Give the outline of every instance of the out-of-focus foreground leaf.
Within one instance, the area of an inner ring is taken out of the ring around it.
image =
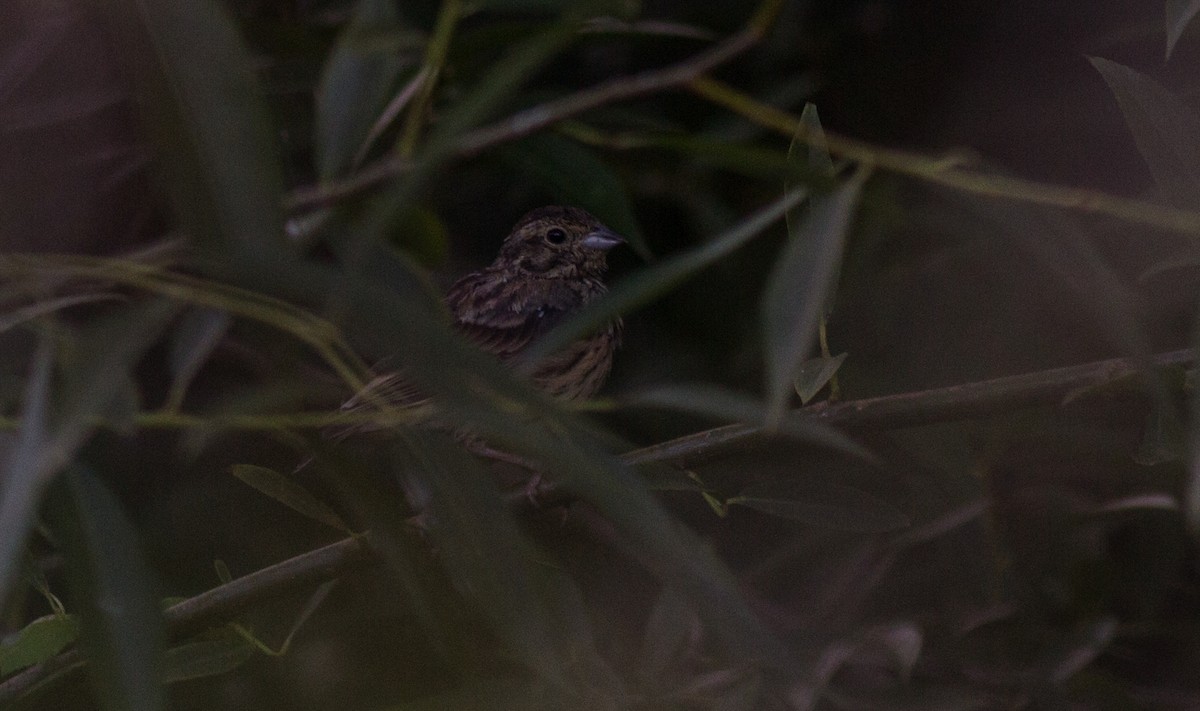
[[[398,455],[404,463],[397,469],[407,473],[406,490],[428,498],[428,530],[456,587],[471,603],[472,609],[485,615],[516,660],[585,706],[608,705],[620,696],[620,688],[614,686],[616,677],[596,651],[586,620],[577,606],[568,603],[580,595],[564,577],[552,587],[550,578],[562,575],[552,569],[541,570],[536,564],[537,553],[519,530],[493,479],[462,448],[443,437],[414,433],[404,438],[406,446]]]
[[[326,63],[316,97],[316,160],[319,174],[324,180],[339,175],[350,167],[395,90],[400,73],[415,62],[402,51],[415,50],[421,46],[421,38],[411,33],[402,33],[397,3],[386,0],[360,0],[350,21],[343,29],[334,49]]]
[[[77,639],[79,624],[78,619],[72,615],[54,614],[35,619],[10,638],[0,642],[0,676],[7,676],[18,670],[44,661],[52,657]]]
[[[68,464],[93,431],[96,418],[107,411],[115,401],[128,396],[129,374],[142,355],[158,338],[177,309],[168,302],[155,300],[119,311],[81,332],[71,357],[63,364],[70,377],[55,385],[51,380],[54,352],[47,341],[41,348],[30,373],[18,441],[9,453],[0,480],[0,529],[6,532],[0,539],[0,600],[5,599],[15,576],[18,562],[34,520],[43,492],[57,473]]]
[[[1169,60],[1175,46],[1179,39],[1200,10],[1200,0],[1166,0],[1165,15],[1166,44],[1165,57]]]
[[[257,248],[283,244],[282,183],[271,125],[248,55],[224,7],[215,1],[122,0],[103,4],[111,14],[129,74],[134,77],[145,124],[157,146],[168,178],[165,183],[175,211],[189,237],[197,244],[211,247],[226,244]]]
[[[775,422],[782,417],[793,391],[793,380],[800,363],[807,357],[817,337],[817,327],[831,291],[835,286],[846,235],[854,216],[860,192],[868,174],[861,170],[827,195],[814,197],[802,221],[791,236],[764,290],[762,313],[764,350],[766,355],[766,394],[769,405],[768,424]]]
[[[88,663],[89,677],[102,709],[156,709],[164,707],[163,670],[165,635],[160,608],[137,536],[112,493],[96,478],[95,472],[83,465],[75,465],[57,480],[48,499],[48,518],[65,559],[74,605],[80,617],[80,642]]]
[[[1126,66],[1098,57],[1089,57],[1090,61],[1110,87],[1124,116],[1138,149],[1163,193],[1176,206],[1187,209],[1193,208],[1200,200],[1200,122],[1193,111],[1164,87],[1150,78]]]

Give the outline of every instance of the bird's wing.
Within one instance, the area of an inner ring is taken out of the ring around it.
[[[514,357],[584,304],[585,300],[582,290],[561,280],[541,280],[533,282],[526,280],[499,281],[484,274],[462,279],[449,290],[446,301],[454,315],[456,328],[481,349],[505,362]]]

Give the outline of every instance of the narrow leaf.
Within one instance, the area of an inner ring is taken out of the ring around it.
[[[1200,123],[1192,110],[1172,93],[1150,78],[1130,68],[1103,58],[1089,57],[1091,62],[1110,87],[1124,116],[1138,149],[1163,193],[1177,207],[1189,209],[1200,201]]]
[[[1200,10],[1200,0],[1167,0],[1165,16],[1166,44],[1165,59],[1169,60],[1175,46],[1185,30]]]
[[[418,439],[413,436],[398,469],[409,473],[408,489],[428,498],[429,535],[438,547],[447,573],[460,593],[491,622],[494,630],[514,657],[548,681],[562,685],[570,675],[563,664],[564,641],[559,639],[543,591],[531,565],[534,552],[504,504],[494,483],[465,452],[436,435]]]
[[[230,637],[221,639],[205,640],[183,644],[169,649],[165,656],[165,682],[170,683],[219,675],[234,670],[254,656],[255,648],[240,637]]]
[[[291,478],[277,471],[264,467],[247,464],[236,464],[231,469],[231,473],[241,481],[299,513],[317,521],[344,532],[351,533],[350,529],[332,509],[298,484]]]
[[[690,645],[698,643],[701,631],[700,621],[694,609],[686,598],[670,586],[664,586],[651,612],[643,634],[638,669],[644,683],[653,684],[677,669]]]
[[[414,66],[423,40],[414,33],[402,34],[397,2],[390,0],[360,0],[350,21],[342,31],[323,71],[316,97],[316,147],[318,171],[322,179],[329,179],[343,173],[348,169],[392,95],[404,68]]]
[[[78,634],[78,620],[72,615],[48,615],[34,620],[28,624],[17,633],[0,644],[0,676],[7,676],[20,669],[40,663],[54,656],[75,640]]]
[[[193,309],[184,316],[172,335],[170,346],[170,367],[173,379],[168,400],[168,409],[174,410],[179,408],[193,379],[227,332],[232,320],[227,312],[211,309]]]
[[[122,0],[101,5],[111,12],[127,68],[136,85],[145,124],[156,141],[168,179],[166,187],[187,234],[202,245],[233,243],[260,247],[283,246],[282,177],[275,149],[275,137],[249,55],[223,5],[211,0],[176,2],[169,0]]]
[[[807,214],[791,238],[767,284],[763,299],[763,338],[767,361],[766,389],[769,406],[768,423],[776,423],[782,418],[792,391],[792,382],[800,362],[807,356],[816,340],[818,323],[830,294],[835,286],[845,239],[853,218],[862,186],[869,173],[860,169],[852,178],[829,194],[814,199]]]
[[[64,369],[63,383],[52,384],[50,377],[54,357],[49,338],[40,345],[29,374],[18,438],[0,472],[0,529],[6,533],[0,537],[0,604],[5,599],[13,580],[18,562],[44,490],[54,476],[65,466],[94,430],[96,418],[108,413],[127,391],[131,370],[146,349],[155,341],[177,309],[169,302],[156,300],[129,307],[97,321],[81,334],[75,350],[85,355]]]
[[[151,589],[150,573],[141,554],[141,544],[112,493],[99,480],[94,472],[81,465],[75,465],[56,481],[48,498],[48,520],[64,555],[74,607],[80,612],[80,643],[88,662],[88,674],[102,709],[157,709],[165,707],[162,680],[165,635],[158,597]]]
[[[802,404],[808,404],[821,390],[837,372],[847,356],[846,352],[829,358],[821,357],[807,360],[802,363],[799,368],[793,384],[796,392],[800,397]]]
[[[909,518],[889,503],[860,490],[846,486],[831,484],[818,486],[797,480],[783,480],[753,484],[727,502],[730,506],[739,505],[779,517],[825,528],[864,533],[876,533],[894,530],[909,526]]]

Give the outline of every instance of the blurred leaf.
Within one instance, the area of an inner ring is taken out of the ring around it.
[[[407,461],[398,468],[408,474],[406,485],[410,500],[428,500],[428,508],[423,511],[428,521],[428,533],[438,549],[446,571],[461,594],[488,620],[516,659],[554,685],[567,685],[572,675],[565,664],[568,648],[579,654],[596,656],[591,640],[567,640],[559,637],[564,630],[555,625],[546,593],[533,566],[534,552],[519,529],[493,480],[459,447],[440,436],[423,436],[413,433],[401,455]],[[577,658],[571,661],[572,666],[589,661]]]
[[[1166,0],[1165,22],[1166,42],[1165,59],[1169,60],[1175,46],[1185,30],[1200,10],[1200,0]]]
[[[783,178],[810,175],[809,169],[791,164],[777,149],[736,143],[719,136],[676,133],[646,133],[630,132],[606,134],[578,121],[566,121],[557,127],[561,133],[584,143],[612,150],[630,151],[659,149],[673,152],[701,166],[713,166],[755,178]]]
[[[739,505],[775,516],[819,527],[862,533],[877,533],[908,527],[911,523],[905,514],[887,502],[854,488],[834,484],[814,485],[802,480],[778,480],[753,484],[726,502],[729,506]]]
[[[166,408],[175,412],[181,406],[192,381],[227,332],[232,321],[228,312],[212,309],[192,309],[185,314],[172,334],[170,345],[170,369],[173,378]]]
[[[1087,513],[1092,516],[1127,516],[1132,514],[1140,520],[1146,512],[1155,511],[1177,512],[1181,507],[1176,496],[1165,493],[1147,493],[1123,497],[1097,506]]]
[[[717,263],[741,247],[782,217],[786,211],[807,197],[807,190],[798,188],[742,221],[704,245],[669,257],[616,284],[605,297],[564,322],[531,347],[524,355],[523,363],[535,363],[551,353],[602,325],[618,314],[627,313],[634,308],[643,305],[668,292],[700,271]]]
[[[860,169],[853,177],[827,195],[814,198],[804,218],[792,235],[766,285],[763,298],[763,339],[767,367],[766,390],[769,407],[767,422],[770,427],[783,418],[792,391],[792,382],[801,359],[805,358],[815,342],[818,323],[836,283],[846,235],[853,220],[861,189],[868,176],[867,170]]]
[[[5,639],[0,645],[0,676],[7,676],[19,670],[45,661],[56,655],[77,638],[79,625],[75,616],[54,614],[35,619],[15,634]]]
[[[294,621],[289,631],[277,649],[272,649],[268,643],[260,639],[248,628],[238,623],[231,623],[230,626],[234,631],[246,644],[268,656],[277,657],[285,656],[289,651],[293,640],[298,632],[311,617],[336,585],[339,580],[335,579],[322,583],[310,597],[300,613]],[[224,582],[230,582],[224,579],[228,574],[227,570],[222,577]]]
[[[880,644],[885,648],[895,663],[899,677],[907,682],[919,658],[924,643],[924,635],[918,625],[908,622],[902,622],[875,628],[868,631],[864,637],[865,641]]]
[[[1183,427],[1174,411],[1160,403],[1155,403],[1147,417],[1141,443],[1133,457],[1134,461],[1143,466],[1152,466],[1184,459],[1186,447]]]
[[[450,241],[445,225],[437,214],[425,207],[417,207],[401,216],[397,229],[392,233],[396,236],[394,241],[423,266],[432,268],[445,265],[449,257]]]
[[[14,308],[7,312],[0,315],[0,333],[38,317],[77,305],[87,303],[93,303],[109,300],[121,300],[123,296],[113,293],[101,293],[66,296],[42,300],[32,304]]]
[[[561,692],[548,684],[530,678],[467,676],[462,682],[450,690],[430,695],[390,707],[390,711],[498,711],[518,708],[523,711],[558,711],[581,708],[574,703],[574,699],[565,698]]]
[[[763,675],[756,673],[743,675],[736,681],[715,693],[711,707],[712,711],[756,711],[763,708],[765,700],[763,693],[764,682]]]
[[[237,464],[232,466],[231,473],[241,481],[299,513],[343,532],[352,533],[350,529],[332,509],[298,484],[291,478],[269,468],[247,464]]]
[[[101,709],[164,709],[163,668],[165,633],[157,595],[152,592],[150,574],[141,552],[141,544],[113,494],[101,483],[93,470],[77,463],[56,480],[47,499],[48,519],[64,557],[73,601],[80,618],[80,646],[89,662],[87,670]]]
[[[121,0],[104,4],[113,15],[129,73],[135,78],[144,121],[156,141],[168,178],[166,186],[186,234],[200,245],[215,247],[226,244],[255,249],[284,247],[282,208],[283,191],[275,137],[250,58],[224,6],[212,0],[196,0],[181,3],[170,0]]]
[[[663,684],[686,668],[685,654],[699,643],[702,630],[698,616],[686,597],[670,586],[664,586],[651,611],[643,633],[637,670],[643,684],[651,688],[661,688]]]
[[[793,383],[794,389],[799,396],[802,404],[808,404],[821,390],[838,371],[847,356],[846,352],[832,357],[821,357],[807,360],[801,363]]]
[[[698,385],[676,385],[650,389],[629,394],[622,398],[622,402],[631,406],[663,408],[714,417],[729,421],[761,425],[765,422],[766,408],[762,403],[745,395],[717,387]],[[785,413],[775,431],[780,435],[826,447],[868,462],[876,462],[876,457],[861,445],[838,430],[799,413]]]
[[[1073,676],[1094,662],[1112,643],[1116,636],[1119,621],[1114,617],[1104,617],[1098,620],[1080,625],[1078,629],[1059,642],[1063,648],[1057,658],[1052,661],[1049,671],[1049,678],[1052,683],[1058,685],[1066,683]]]
[[[637,253],[644,258],[650,258],[649,249],[641,235],[628,193],[620,179],[594,152],[575,142],[553,133],[532,136],[499,149],[499,155],[517,174],[529,176],[547,188],[559,203],[581,207],[591,212],[603,222],[626,238]]]
[[[1159,187],[1174,206],[1189,209],[1200,201],[1200,123],[1192,109],[1155,81],[1121,64],[1097,57],[1088,58],[1108,84],[1116,99],[1140,153],[1147,164]]]
[[[403,33],[397,3],[391,0],[359,0],[351,19],[341,33],[325,65],[316,94],[315,144],[318,173],[325,180],[343,174],[351,165],[379,116],[391,98],[403,69],[415,66],[425,39],[415,33]]]
[[[800,118],[800,128],[789,147],[788,161],[797,167],[806,169],[816,176],[832,179],[834,175],[834,163],[828,149],[826,140],[816,106],[806,102]],[[802,132],[806,140],[800,140]]]
[[[165,682],[170,683],[219,675],[236,669],[254,656],[255,648],[240,637],[221,638],[187,643],[168,649],[165,655]]]
[[[50,377],[54,356],[48,335],[40,346],[29,373],[17,443],[10,450],[0,478],[0,527],[5,533],[0,539],[0,603],[6,599],[15,575],[18,562],[45,488],[59,471],[69,463],[75,452],[88,439],[96,425],[96,418],[107,413],[123,394],[127,395],[131,370],[157,338],[178,309],[165,300],[152,300],[121,309],[106,317],[99,317],[87,328],[81,330],[74,359],[65,359],[61,385],[53,388]]]

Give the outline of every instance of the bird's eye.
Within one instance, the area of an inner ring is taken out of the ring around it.
[[[545,236],[546,240],[551,244],[555,244],[556,245],[561,244],[565,241],[567,236],[564,230],[557,228],[553,228],[548,231]]]

